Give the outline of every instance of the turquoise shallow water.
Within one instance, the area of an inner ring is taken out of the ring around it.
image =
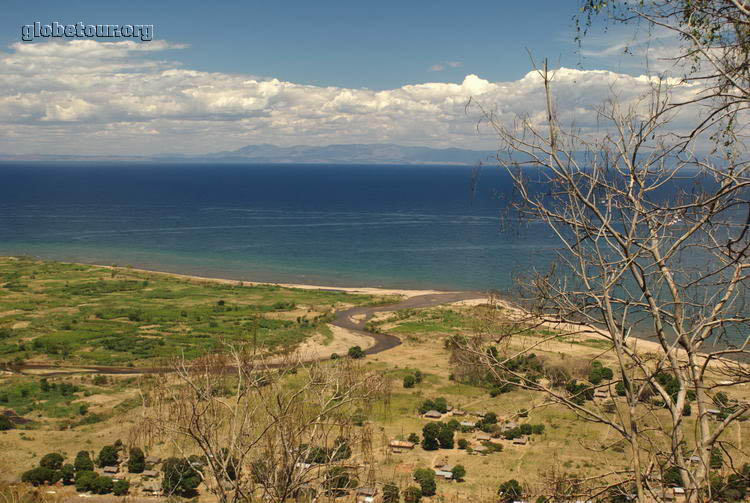
[[[515,276],[535,266],[543,267],[553,255],[557,243],[541,228],[502,230],[498,217],[501,200],[509,193],[509,180],[496,168],[484,168],[476,178],[469,167],[382,166],[100,165],[0,164],[0,254],[26,254],[48,259],[126,265],[173,272],[258,281],[295,282],[341,286],[370,286],[511,291]]]

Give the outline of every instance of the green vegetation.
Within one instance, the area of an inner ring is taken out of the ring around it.
[[[421,491],[420,497],[423,496],[431,496],[435,495],[436,491],[435,472],[431,469],[416,469],[413,475],[416,482],[420,485]]]
[[[353,346],[349,348],[348,352],[348,356],[353,359],[358,359],[362,358],[366,355],[360,346]]]
[[[404,503],[419,503],[422,497],[422,490],[418,487],[414,486],[410,486],[405,489],[404,494]]]
[[[129,473],[142,473],[145,468],[145,456],[142,450],[138,447],[133,447],[129,449],[128,468]]]
[[[506,503],[508,502],[520,500],[522,499],[524,493],[522,488],[518,481],[514,479],[512,479],[503,483],[499,486],[498,493],[501,501]]]
[[[162,488],[165,494],[180,496],[189,498],[197,495],[197,488],[201,481],[199,470],[200,463],[197,459],[193,460],[184,458],[173,458],[165,459],[162,468],[163,473]]]
[[[17,362],[43,355],[57,361],[104,365],[145,365],[147,361],[183,353],[190,359],[220,347],[219,340],[251,340],[277,351],[287,350],[315,333],[326,333],[325,323],[331,320],[336,306],[343,303],[357,305],[376,304],[394,299],[334,291],[283,288],[273,285],[248,285],[189,280],[161,274],[74,264],[43,262],[27,258],[0,258],[0,331],[0,362]],[[299,318],[283,315],[304,306],[309,313]]]
[[[383,497],[382,499],[383,503],[399,503],[400,499],[399,490],[397,486],[393,484],[385,484],[383,488]]]

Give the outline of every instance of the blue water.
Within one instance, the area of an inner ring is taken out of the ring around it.
[[[503,228],[498,217],[503,199],[510,191],[510,182],[499,168],[483,168],[477,178],[468,167],[247,165],[1,164],[0,169],[0,255],[32,255],[46,259],[124,265],[174,272],[247,280],[339,285],[511,291],[516,274],[547,263],[557,245],[552,237],[533,229]]]

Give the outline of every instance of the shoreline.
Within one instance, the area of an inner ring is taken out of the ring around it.
[[[523,318],[528,316],[527,312],[507,296],[499,295],[491,296],[489,292],[462,290],[411,289],[372,287],[341,287],[295,283],[283,283],[229,279],[161,271],[125,266],[107,265],[79,262],[55,261],[73,265],[91,266],[109,270],[163,276],[201,283],[214,283],[238,286],[272,285],[284,288],[343,292],[355,294],[390,296],[402,296],[401,302],[406,302],[417,297],[460,295],[473,295],[469,300],[447,301],[441,305],[456,306],[476,305],[490,302],[493,296],[497,305],[510,312],[511,316]],[[582,340],[589,337],[607,340],[600,329],[592,326],[575,326],[560,322],[544,321],[539,326],[563,332],[564,336]],[[663,348],[659,342],[637,334],[633,334],[628,345],[635,351],[640,352],[663,354]],[[377,342],[374,336],[360,327],[345,327],[338,325],[338,327],[349,331],[351,335],[357,335],[373,338],[373,343]],[[724,362],[743,363],[741,359],[726,356],[713,359],[713,364]],[[38,257],[20,256],[4,256],[10,259],[31,258],[35,260],[46,261]],[[680,358],[684,351],[676,347]],[[320,350],[307,346],[304,350]],[[708,354],[701,351],[700,356],[705,358]]]

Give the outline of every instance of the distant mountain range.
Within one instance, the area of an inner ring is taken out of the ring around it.
[[[342,144],[323,146],[299,146],[283,147],[267,144],[245,146],[236,150],[195,156],[191,155],[167,154],[148,156],[131,156],[115,155],[111,156],[61,155],[0,155],[0,161],[38,161],[61,162],[91,161],[132,162],[229,162],[266,164],[281,163],[337,164],[418,164],[472,165],[482,162],[492,162],[495,151],[482,151],[453,148],[437,149],[426,147],[411,147],[392,144]]]

